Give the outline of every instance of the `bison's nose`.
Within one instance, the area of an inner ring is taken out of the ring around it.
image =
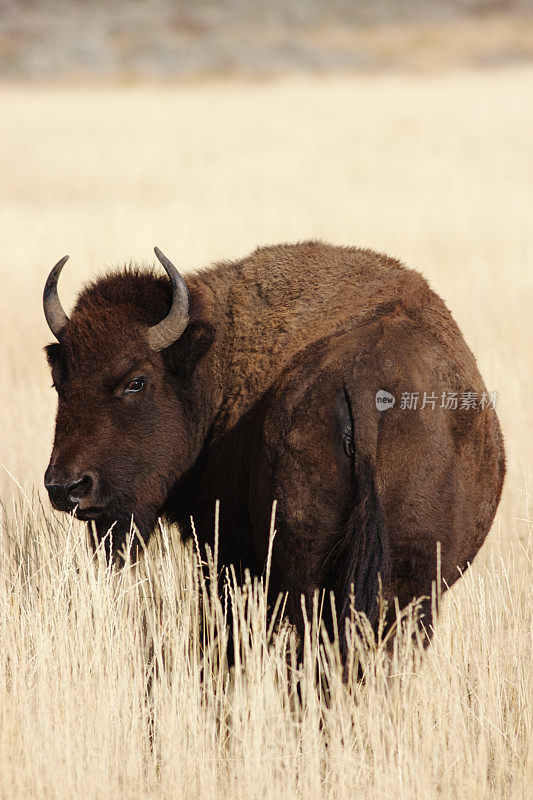
[[[72,510],[79,502],[83,498],[89,494],[93,488],[94,480],[92,476],[88,474],[84,474],[75,478],[67,482],[61,482],[54,478],[52,470],[47,470],[45,477],[45,487],[49,494],[51,501],[56,508],[66,511]]]

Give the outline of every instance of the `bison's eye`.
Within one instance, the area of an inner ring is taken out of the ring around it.
[[[145,384],[145,379],[141,377],[132,379],[124,391],[125,394],[136,393],[142,390]]]

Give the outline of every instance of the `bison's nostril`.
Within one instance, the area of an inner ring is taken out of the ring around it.
[[[93,484],[93,479],[88,475],[84,475],[79,479],[71,483],[66,487],[68,496],[72,502],[76,502],[81,498],[86,496],[90,491]]]
[[[63,510],[71,510],[80,500],[88,495],[93,487],[93,479],[88,473],[73,481],[62,483],[49,480],[50,475],[45,476],[45,486],[53,503]]]

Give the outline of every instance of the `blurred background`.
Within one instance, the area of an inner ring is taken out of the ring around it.
[[[249,77],[269,77],[296,71],[319,73],[349,70],[380,70],[398,67],[433,69],[467,64],[481,66],[529,61],[533,54],[533,0],[347,0],[135,0],[0,0],[0,73],[8,78],[107,78],[136,79],[241,75]]]

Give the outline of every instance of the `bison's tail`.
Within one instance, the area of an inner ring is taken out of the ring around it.
[[[378,604],[380,593],[387,587],[390,576],[390,559],[384,513],[377,491],[375,477],[375,464],[372,456],[358,453],[356,448],[351,460],[351,494],[348,514],[342,535],[337,546],[335,556],[335,591],[338,614],[338,628],[341,640],[341,653],[347,657],[346,622],[353,610],[364,613],[375,628],[378,621]]]

